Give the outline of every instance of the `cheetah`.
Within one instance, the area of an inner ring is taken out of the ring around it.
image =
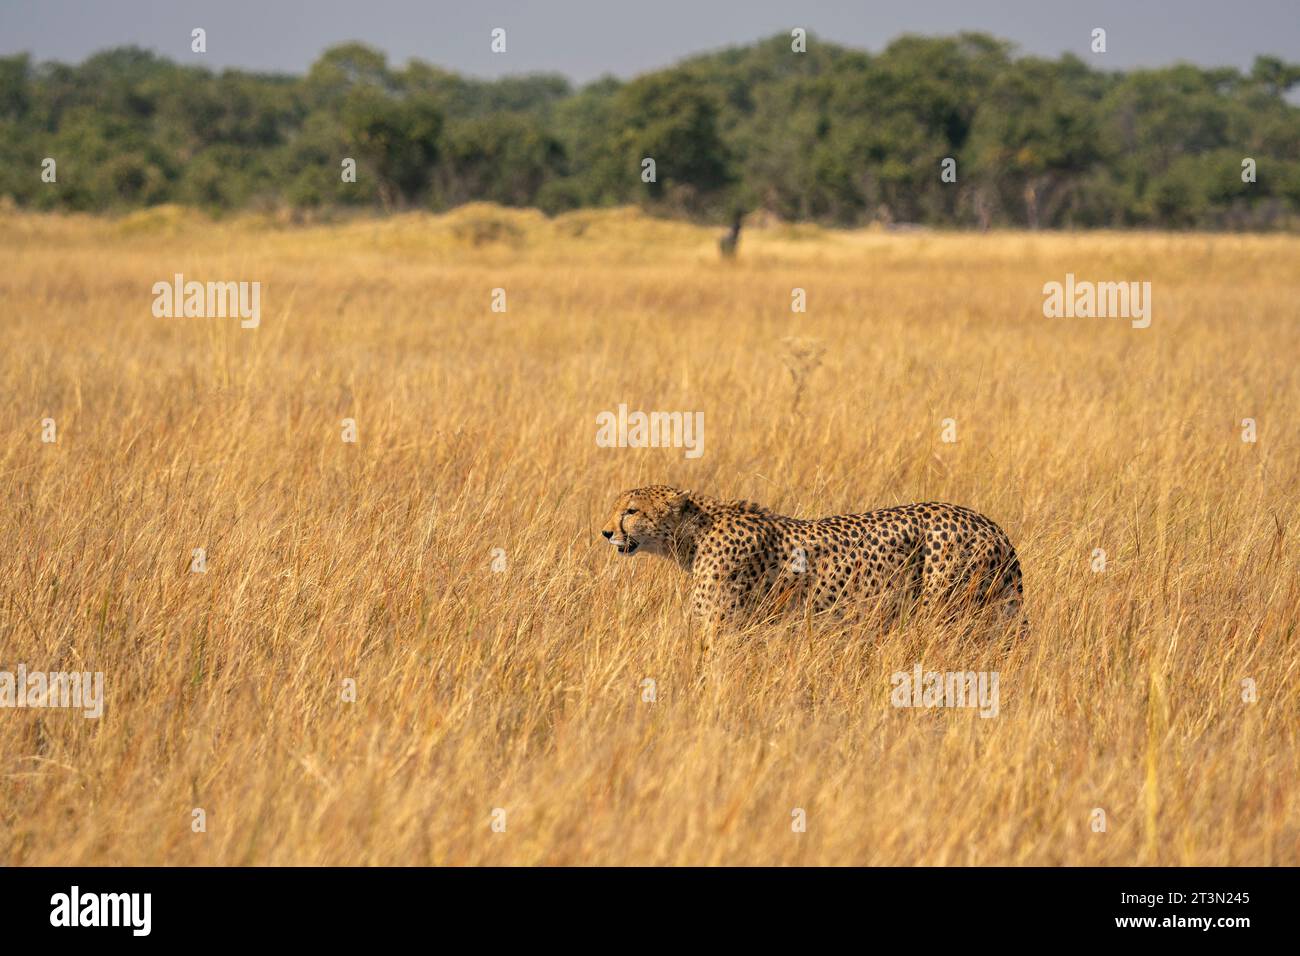
[[[706,626],[722,626],[796,607],[817,612],[863,608],[863,598],[894,612],[909,604],[950,614],[991,607],[1012,619],[1020,616],[1024,589],[1018,558],[1006,534],[991,519],[961,506],[935,502],[904,505],[863,513],[809,520],[783,516],[750,501],[726,501],[663,484],[622,492],[601,535],[625,557],[644,551],[677,562],[691,577],[691,612]]]

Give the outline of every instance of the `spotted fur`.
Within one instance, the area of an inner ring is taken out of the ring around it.
[[[1006,534],[989,518],[961,506],[935,502],[905,505],[868,512],[807,520],[780,515],[749,501],[724,501],[662,484],[622,492],[601,534],[625,556],[644,551],[675,561],[692,577],[692,611],[704,624],[721,625],[796,607],[816,612],[917,603],[924,609],[957,612],[993,607],[1012,618],[1020,616],[1024,589],[1018,558]]]

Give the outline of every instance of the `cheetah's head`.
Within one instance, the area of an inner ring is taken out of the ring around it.
[[[654,485],[623,492],[616,501],[612,512],[602,531],[604,538],[617,548],[619,553],[626,556],[642,551],[667,557],[673,557],[689,520],[696,512],[689,493],[667,485]]]

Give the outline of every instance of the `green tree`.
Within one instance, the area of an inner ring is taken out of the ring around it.
[[[427,97],[396,98],[368,87],[359,87],[349,94],[343,105],[343,125],[347,136],[359,155],[375,173],[379,197],[387,209],[415,204],[420,201],[428,190],[434,165],[438,158],[443,119],[435,103]]]
[[[617,93],[615,111],[623,124],[605,135],[599,160],[597,195],[601,201],[623,201],[644,197],[654,200],[669,200],[676,205],[706,204],[732,182],[729,151],[719,134],[717,101],[690,73],[674,71],[646,75],[624,86]],[[648,158],[655,161],[655,181],[642,182],[642,162]]]

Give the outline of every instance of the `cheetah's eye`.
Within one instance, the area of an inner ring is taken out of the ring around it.
[[[630,508],[624,511],[624,515],[633,515],[638,513],[638,509]]]

